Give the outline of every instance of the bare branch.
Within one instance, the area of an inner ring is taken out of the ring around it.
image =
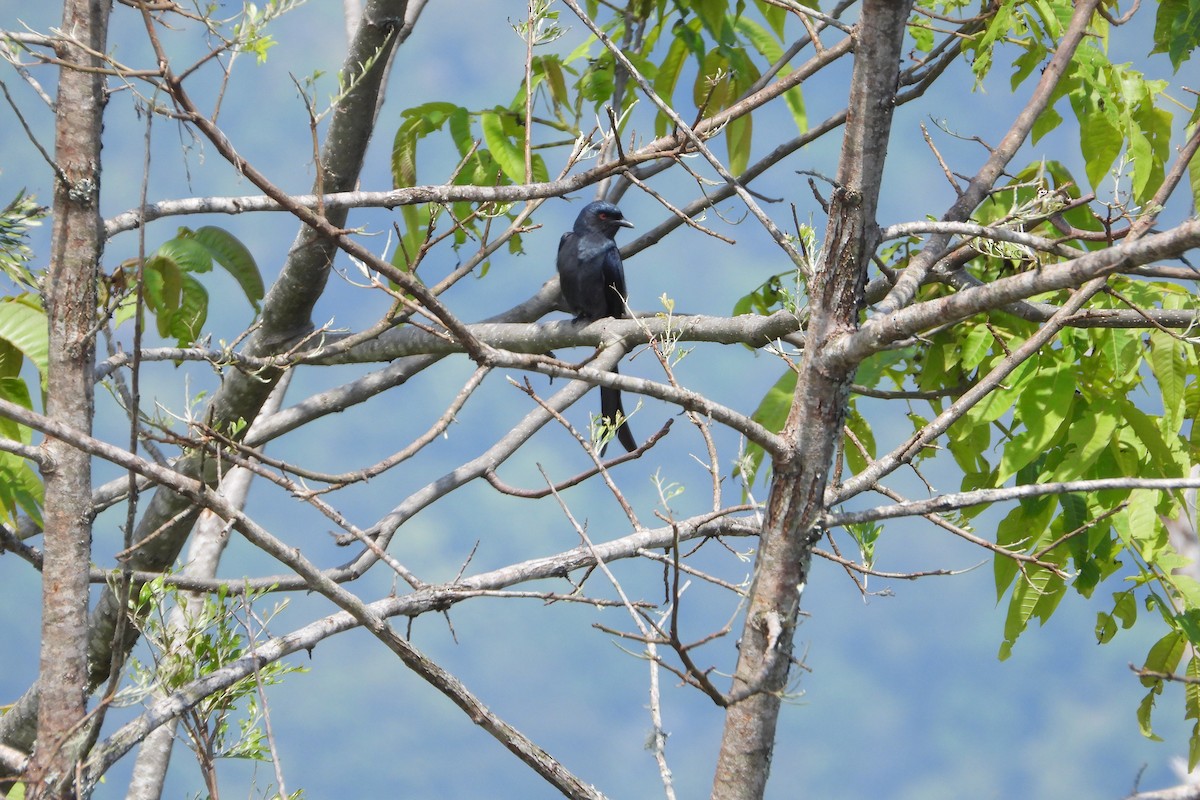
[[[823,521],[829,527],[967,508],[972,506],[1040,496],[1075,493],[1088,493],[1107,490],[1126,490],[1145,489],[1161,491],[1200,487],[1200,478],[1181,477],[1156,479],[1134,478],[1114,478],[1022,485],[957,493],[949,493],[925,500],[916,500],[854,512],[828,513]]]

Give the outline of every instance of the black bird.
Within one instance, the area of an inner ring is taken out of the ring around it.
[[[608,317],[625,318],[627,293],[622,260],[614,238],[620,227],[633,227],[615,204],[600,201],[590,203],[581,210],[571,231],[562,236],[557,254],[557,269],[562,293],[577,322],[589,322]],[[621,420],[616,430],[617,439],[628,452],[636,449],[637,443],[625,421],[620,392],[616,389],[600,387],[601,415],[612,423]]]

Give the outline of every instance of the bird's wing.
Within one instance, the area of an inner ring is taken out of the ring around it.
[[[557,255],[557,269],[560,280],[560,288],[569,310],[573,313],[578,314],[582,311],[581,304],[582,289],[577,237],[573,232],[568,232],[561,237]]]
[[[560,241],[557,263],[561,290],[570,311],[575,314],[577,320],[595,320],[608,316],[602,261],[604,256],[602,248],[595,248],[594,237],[580,236],[572,232],[564,235]]]
[[[617,318],[622,318],[626,316],[626,308],[627,292],[622,259],[617,246],[613,243],[603,251],[602,271],[605,289],[605,297],[608,315]]]

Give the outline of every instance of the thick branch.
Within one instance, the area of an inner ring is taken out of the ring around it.
[[[855,35],[855,58],[845,136],[820,269],[810,284],[810,321],[793,404],[782,436],[795,446],[790,458],[776,458],[762,536],[731,695],[743,699],[728,708],[712,796],[719,799],[758,800],[765,792],[781,699],[786,689],[801,593],[807,582],[816,526],[824,512],[823,496],[848,400],[853,367],[827,359],[823,351],[826,341],[855,328],[863,299],[867,264],[874,247],[874,220],[897,87],[901,44],[910,3],[887,0],[866,0]]]
[[[92,424],[96,277],[104,240],[99,212],[101,134],[106,96],[103,76],[85,70],[98,64],[92,53],[105,51],[110,5],[86,0],[65,0],[62,29],[71,31],[82,45],[60,42],[57,53],[63,63],[57,95],[55,158],[61,180],[55,183],[51,252],[45,291],[49,331],[46,414],[62,425],[90,432]],[[87,576],[92,550],[91,457],[60,438],[48,438],[45,443],[44,554],[37,744],[26,776],[27,798],[70,798],[76,747],[68,741],[81,730],[86,710],[89,581]]]

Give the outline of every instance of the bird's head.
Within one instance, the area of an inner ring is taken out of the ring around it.
[[[581,210],[574,226],[575,232],[581,234],[592,232],[598,232],[610,238],[614,237],[617,230],[622,227],[634,227],[632,223],[625,219],[620,209],[614,204],[603,201],[591,202]]]

